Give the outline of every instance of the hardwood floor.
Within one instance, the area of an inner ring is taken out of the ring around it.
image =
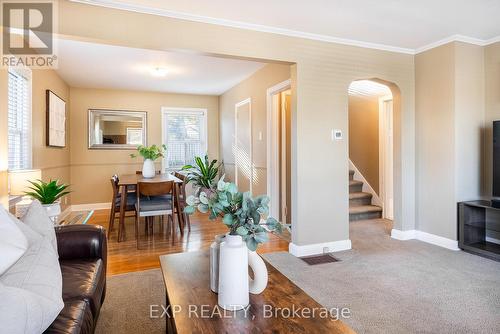
[[[215,235],[226,233],[228,229],[219,221],[210,221],[207,216],[198,213],[191,216],[191,233],[186,229],[182,237],[176,223],[176,228],[174,236],[167,227],[161,232],[158,217],[155,222],[154,238],[148,238],[145,232],[144,222],[140,223],[139,232],[140,250],[136,248],[134,218],[125,218],[126,234],[125,241],[117,243],[118,220],[115,221],[114,228],[108,241],[108,275],[112,275],[156,268],[160,268],[159,256],[165,254],[187,252],[208,249],[213,240]],[[259,247],[258,252],[262,253],[280,251],[288,251],[288,242],[274,235],[269,234],[269,241]],[[100,225],[108,229],[109,210],[97,210],[87,224]]]

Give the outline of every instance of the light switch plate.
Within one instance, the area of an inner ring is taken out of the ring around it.
[[[340,140],[343,139],[342,131],[339,129],[333,129],[331,134],[332,140],[332,141],[336,140]]]

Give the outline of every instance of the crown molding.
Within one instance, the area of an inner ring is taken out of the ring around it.
[[[359,47],[413,55],[424,52],[433,48],[452,42],[462,42],[482,46],[500,42],[500,35],[486,40],[460,35],[452,35],[443,39],[436,41],[415,49],[398,47],[389,45],[336,37],[332,36],[305,32],[275,27],[230,20],[186,13],[168,10],[145,6],[129,4],[114,0],[69,0],[73,2],[110,8],[129,11],[178,19],[242,29],[281,35],[319,41]]]
[[[293,30],[243,22],[185,13],[143,6],[120,3],[119,1],[111,0],[69,0],[72,2],[130,11],[144,14],[148,14],[184,20],[217,25],[268,33],[319,41],[380,50],[406,54],[415,54],[413,49],[399,47],[388,45],[355,40],[335,37],[326,35],[304,32]]]
[[[415,54],[418,54],[440,46],[447,44],[451,42],[462,42],[475,45],[482,46],[486,46],[500,41],[500,35],[493,38],[486,40],[474,38],[462,35],[453,35],[437,41],[418,48],[415,50]]]

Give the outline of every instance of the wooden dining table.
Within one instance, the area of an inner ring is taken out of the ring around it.
[[[118,242],[124,241],[125,233],[124,223],[125,215],[125,209],[127,201],[128,187],[136,185],[140,182],[148,182],[153,183],[160,182],[173,181],[177,185],[181,184],[183,181],[171,174],[165,173],[163,174],[158,174],[151,178],[145,178],[140,174],[127,174],[119,175],[118,183],[118,187],[120,188],[121,197],[121,201],[119,223],[119,229]],[[177,217],[180,225],[181,219],[181,215],[179,203],[176,196],[178,187],[176,186],[174,189],[174,204],[177,211]]]

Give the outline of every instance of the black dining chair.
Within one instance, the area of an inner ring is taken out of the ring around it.
[[[118,184],[119,184],[119,177],[115,174],[110,178],[112,189],[112,197],[110,213],[108,232],[108,240],[114,227],[114,221],[118,218],[116,214],[120,214],[121,202],[121,195]],[[134,212],[134,216],[136,215],[135,213],[136,193],[127,193],[127,202],[125,208],[125,216],[127,212]],[[118,238],[118,242],[120,242],[120,237],[124,231],[121,230],[125,227],[119,226]],[[128,217],[133,217],[132,215]]]

